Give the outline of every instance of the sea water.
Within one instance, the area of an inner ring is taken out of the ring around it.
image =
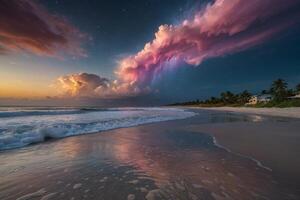
[[[134,126],[144,124],[156,122],[187,118],[195,115],[194,112],[176,108],[112,108],[108,109],[88,108],[22,108],[14,108],[2,107],[0,110],[0,150],[22,147],[31,144],[46,141],[44,140],[55,138],[62,138],[70,136],[85,134],[108,130],[117,128]]]

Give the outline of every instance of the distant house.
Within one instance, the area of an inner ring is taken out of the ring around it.
[[[258,102],[261,103],[266,103],[272,100],[272,95],[268,94],[263,94],[265,95],[259,95],[258,98]]]
[[[245,104],[247,105],[254,105],[258,103],[258,96],[256,95],[255,95],[251,96],[251,97],[248,102],[248,103]]]
[[[254,105],[258,103],[266,103],[270,101],[271,101],[272,97],[272,96],[268,94],[264,94],[262,95],[253,95],[249,100],[247,104],[248,105]]]
[[[288,99],[300,99],[300,93],[294,96],[288,97]]]

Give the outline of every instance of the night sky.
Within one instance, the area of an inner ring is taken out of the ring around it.
[[[239,92],[246,89],[253,93],[257,93],[264,89],[268,88],[274,79],[282,78],[289,82],[291,88],[300,82],[300,45],[299,6],[298,2],[264,21],[264,14],[260,23],[255,20],[245,30],[241,30],[242,34],[254,35],[256,26],[267,29],[276,27],[275,23],[289,24],[270,36],[254,44],[221,53],[216,53],[200,59],[195,62],[180,60],[181,56],[185,56],[205,51],[211,54],[209,45],[218,43],[222,38],[212,40],[209,34],[204,41],[211,40],[203,45],[206,49],[199,51],[186,51],[182,46],[186,47],[186,40],[177,45],[165,48],[178,48],[184,52],[150,65],[155,70],[154,65],[164,66],[165,62],[171,63],[174,57],[179,58],[174,67],[166,67],[158,72],[139,71],[122,73],[122,79],[115,73],[120,67],[122,60],[141,51],[147,42],[152,42],[160,25],[179,25],[186,19],[191,19],[198,12],[204,9],[209,2],[213,4],[213,1],[181,0],[113,0],[109,1],[95,0],[38,0],[33,5],[41,6],[43,10],[35,13],[47,13],[51,15],[59,16],[59,20],[65,19],[71,27],[60,34],[68,34],[69,29],[76,30],[69,41],[59,38],[49,42],[49,49],[36,48],[25,46],[11,46],[7,41],[14,37],[0,39],[0,99],[0,104],[28,104],[28,101],[47,104],[66,103],[66,96],[71,97],[75,101],[107,106],[126,105],[157,105],[195,99],[203,99],[218,95],[222,91],[229,90],[235,92]],[[56,86],[56,79],[68,86],[73,74],[72,79],[78,80],[80,88],[75,91],[67,87],[67,96],[61,95]],[[22,32],[20,27],[15,29],[8,27],[10,34],[18,35],[17,31]],[[56,56],[57,44],[61,44],[63,56]],[[110,86],[114,84],[116,88],[112,95]],[[142,60],[137,67],[145,67],[141,64],[149,60]],[[43,17],[48,21],[52,22],[51,17]],[[82,82],[88,80],[87,85],[81,86]],[[83,73],[89,74],[84,77],[77,75]],[[77,39],[77,31],[83,36]],[[224,40],[230,38],[232,34],[228,34]],[[239,32],[236,39],[243,37]],[[0,25],[9,21],[0,21]],[[94,73],[97,77],[88,76]],[[83,42],[76,43],[83,38]],[[287,0],[291,3],[296,0]],[[73,45],[66,46],[68,42]],[[50,48],[55,45],[55,50]],[[127,87],[134,82],[133,86]],[[218,33],[223,37],[223,33]],[[116,79],[118,83],[113,83]]]
[[[83,70],[102,75],[106,77],[113,77],[113,71],[117,66],[116,61],[122,56],[135,53],[142,49],[146,42],[151,41],[155,32],[161,24],[172,24],[183,19],[193,9],[200,6],[200,1],[194,0],[185,1],[179,0],[131,0],[127,1],[117,0],[106,1],[98,0],[88,0],[83,3],[79,0],[40,0],[52,13],[57,13],[65,16],[82,31],[89,34],[93,39],[85,45],[89,53],[88,59],[78,60],[74,61],[74,70],[78,71]],[[87,71],[85,67],[89,68]]]

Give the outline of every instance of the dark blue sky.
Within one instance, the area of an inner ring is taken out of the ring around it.
[[[112,0],[108,1],[100,0],[69,0],[40,0],[41,3],[47,7],[50,12],[65,16],[69,20],[82,31],[90,35],[94,39],[86,45],[89,57],[86,59],[71,61],[74,66],[74,70],[81,70],[82,66],[86,66],[85,71],[100,74],[98,75],[113,78],[113,69],[117,67],[117,60],[126,55],[136,53],[144,47],[145,43],[152,40],[156,31],[161,24],[174,24],[186,18],[187,14],[201,5],[199,0],[188,0],[186,1],[180,0]]]
[[[288,81],[290,87],[294,87],[295,85],[300,83],[300,30],[298,26],[285,32],[266,43],[250,49],[235,54],[207,60],[197,67],[186,66],[177,70],[170,74],[166,74],[164,78],[158,85],[164,97],[170,101],[174,98],[182,101],[197,98],[204,99],[211,96],[218,96],[221,92],[229,90],[235,92],[239,92],[246,89],[254,93],[259,93],[261,90],[270,88],[272,81],[279,78],[282,78]]]

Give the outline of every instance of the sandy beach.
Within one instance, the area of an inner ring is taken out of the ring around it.
[[[66,138],[62,139],[2,152],[0,154],[0,199],[4,200],[45,199],[131,199],[145,199],[149,200],[164,199],[217,199],[276,199],[299,199],[300,195],[299,186],[299,135],[297,131],[300,125],[299,121],[295,120],[270,117],[262,117],[204,110],[206,111],[195,110],[199,115],[187,119],[156,123],[128,128],[124,128],[98,133]],[[273,170],[271,171],[257,164],[254,158]],[[215,144],[214,138],[220,144]],[[229,151],[218,145],[226,147]]]
[[[296,107],[286,108],[258,108],[238,107],[214,107],[210,108],[198,107],[193,107],[191,108],[206,110],[223,111],[230,112],[243,113],[252,114],[263,115],[272,116],[285,117],[296,118],[300,118],[300,108]]]
[[[300,116],[300,108],[256,108],[234,107],[216,107],[214,108],[195,108],[201,110],[218,111],[228,113],[247,115],[253,115],[254,119],[259,123],[244,122],[232,123],[219,123],[212,126],[210,124],[204,125],[198,125],[190,128],[195,131],[210,133],[216,138],[216,142],[226,149],[233,152],[253,158],[266,167],[276,171],[276,175],[286,178],[287,176],[292,179],[300,185],[300,159],[294,159],[300,157],[300,151],[299,147],[300,141],[300,136],[299,132],[300,126],[299,120]],[[274,120],[265,121],[262,117],[275,117]]]
[[[221,112],[246,115],[253,115],[254,119],[257,123],[242,122],[236,123],[219,123],[212,126],[208,124],[196,126],[191,128],[199,132],[206,132],[212,134],[220,145],[229,150],[243,155],[249,156],[261,162],[268,168],[270,168],[275,171],[283,177],[288,176],[296,181],[300,184],[300,173],[298,169],[300,168],[300,159],[294,159],[300,157],[300,152],[299,148],[300,140],[300,136],[299,132],[300,126],[299,120],[300,116],[300,108],[254,108],[232,107],[217,107],[215,108],[196,108],[202,110],[219,111]],[[268,118],[268,116],[273,117],[273,120],[264,121],[263,117]]]

